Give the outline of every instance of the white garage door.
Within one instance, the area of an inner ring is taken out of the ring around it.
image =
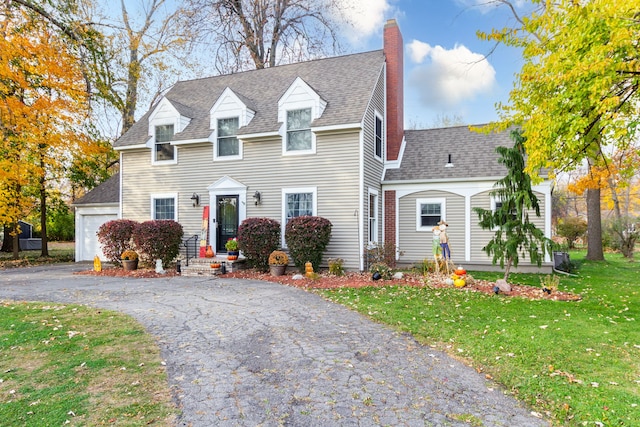
[[[101,247],[98,241],[96,233],[101,225],[108,221],[117,219],[117,215],[113,214],[103,214],[99,215],[82,215],[82,227],[81,231],[82,235],[82,251],[81,260],[93,260],[96,254],[99,256],[101,260],[105,260],[104,254],[102,252]]]

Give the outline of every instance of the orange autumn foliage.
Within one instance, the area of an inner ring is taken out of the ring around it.
[[[0,20],[0,136],[2,143],[0,147],[0,224],[12,224],[23,217],[25,211],[33,206],[33,191],[25,192],[26,187],[36,188],[52,176],[57,176],[73,153],[88,149],[92,146],[82,132],[82,126],[88,112],[88,97],[80,64],[73,45],[50,28],[45,22],[18,10],[5,9]]]

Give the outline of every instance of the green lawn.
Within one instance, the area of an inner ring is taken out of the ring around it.
[[[113,312],[80,306],[0,301],[0,426],[85,426],[104,425],[127,426],[172,426],[178,409],[172,403],[167,383],[166,369],[161,362],[158,348],[150,335],[130,317]]]
[[[328,290],[321,293],[330,299],[352,308],[378,321],[412,333],[421,342],[443,349],[503,385],[518,398],[559,425],[576,425],[636,426],[640,425],[640,293],[640,269],[638,263],[631,263],[616,254],[607,254],[605,263],[584,261],[585,252],[571,252],[571,259],[577,266],[577,277],[561,276],[559,290],[575,292],[583,297],[580,302],[537,301],[451,289],[395,287]],[[531,274],[512,274],[509,282],[540,286],[540,276]],[[500,278],[502,274],[472,273],[477,278]]]
[[[0,268],[25,267],[25,266],[74,261],[74,242],[49,242],[48,247],[49,257],[41,257],[41,250],[31,250],[19,251],[19,260],[13,260],[13,253],[0,252]]]

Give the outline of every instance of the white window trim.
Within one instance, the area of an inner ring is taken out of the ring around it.
[[[292,108],[287,108],[285,111],[283,124],[281,128],[282,142],[282,156],[288,156],[309,155],[316,154],[316,135],[312,128],[311,124],[315,120],[314,107],[310,102],[306,105],[302,104],[298,107]],[[287,123],[288,111],[304,110],[303,109],[311,109],[311,120],[309,128],[311,133],[311,148],[307,150],[287,150],[287,136],[288,132]]]
[[[238,127],[239,129],[249,124],[255,115],[255,111],[250,108],[227,86],[209,111],[210,128],[213,132],[210,138],[214,144],[213,151],[213,161],[230,161],[243,159],[243,144],[242,139],[238,137],[239,145],[239,155],[235,156],[217,156],[217,123],[219,119],[232,118],[238,117]]]
[[[278,132],[282,139],[282,155],[287,156],[308,155],[316,153],[316,135],[311,126],[312,145],[310,150],[303,150],[287,151],[286,147],[287,139],[287,111],[311,108],[311,121],[310,126],[317,119],[321,117],[326,107],[327,103],[321,96],[302,79],[298,76],[294,81],[283,95],[278,101],[278,122],[282,123]]]
[[[421,223],[421,204],[441,204],[441,220],[446,221],[446,198],[417,198],[416,201],[416,231],[432,232],[432,227],[422,226]]]
[[[218,156],[218,149],[219,148],[218,141],[218,120],[227,119],[238,118],[238,128],[242,127],[241,117],[237,116],[226,116],[214,114],[212,117],[212,121],[215,120],[215,126],[213,138],[214,142],[213,157],[214,161],[224,161],[243,160],[243,141],[236,135],[238,142],[239,154],[232,156]]]
[[[385,123],[383,115],[376,110],[375,111],[373,133],[373,150],[374,158],[382,162],[385,157],[386,137],[385,127]],[[376,118],[380,119],[381,125],[381,154],[379,157],[376,153]]]
[[[150,216],[151,220],[155,220],[156,213],[155,210],[155,199],[165,199],[174,198],[174,221],[178,221],[178,193],[152,193],[150,196]]]
[[[374,234],[375,240],[370,240],[369,243],[370,245],[375,242],[379,242],[379,231],[378,233],[380,223],[379,222],[379,207],[380,201],[379,192],[375,189],[369,188],[368,192],[367,205],[369,210],[370,202],[370,198],[373,194],[376,198],[376,202],[375,211],[373,217],[375,224]],[[367,228],[369,232],[367,235],[368,238],[371,234],[370,227],[371,212],[368,212],[367,223]]]
[[[282,247],[286,249],[285,234],[286,227],[287,221],[286,215],[287,201],[287,194],[312,193],[313,195],[312,215],[317,217],[317,187],[313,187],[298,187],[282,188],[282,195],[281,216],[282,220],[281,223],[282,229],[281,233]]]
[[[172,142],[170,141],[165,142],[172,147],[174,151],[174,155],[172,160],[156,160],[156,136],[155,134],[157,126],[173,125],[174,129],[174,136],[178,127],[176,121],[168,121],[166,122],[162,122],[154,123],[152,132],[152,136],[149,140],[151,147],[151,165],[174,165],[178,163],[178,150],[176,146],[170,143]]]

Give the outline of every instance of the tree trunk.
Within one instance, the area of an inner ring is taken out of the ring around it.
[[[18,231],[18,224],[16,223],[14,227],[12,239],[13,243],[12,251],[13,253],[13,257],[11,257],[15,260],[19,260],[19,250],[20,252],[19,239],[20,237]]]
[[[12,245],[13,241],[11,237],[11,233],[12,229],[9,225],[4,225],[3,229],[4,233],[4,236],[1,249],[0,250],[1,252],[5,252],[9,253],[12,252]]]
[[[509,257],[507,261],[506,268],[505,267],[504,277],[503,277],[506,282],[508,282],[508,278],[510,273],[511,266],[513,262],[513,258]]]
[[[600,189],[587,189],[586,193],[587,205],[587,230],[588,238],[587,242],[588,246],[586,259],[599,261],[604,259],[602,243],[602,224],[601,217],[600,194]]]
[[[47,220],[46,187],[45,188],[46,181],[44,169],[44,161],[41,159],[42,174],[40,178],[40,214],[41,236],[41,257],[49,257],[48,249],[47,224]]]

